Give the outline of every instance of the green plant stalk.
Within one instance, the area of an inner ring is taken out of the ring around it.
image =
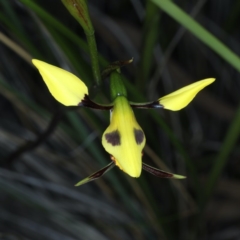
[[[97,86],[100,86],[101,84],[101,75],[100,70],[98,57],[98,53],[97,48],[96,41],[94,33],[91,35],[86,35],[87,41],[88,42],[89,50],[92,66],[92,70],[94,78],[95,81]]]
[[[112,101],[114,101],[119,95],[127,97],[127,92],[125,87],[123,83],[121,74],[116,70],[110,74],[110,92]]]
[[[95,81],[97,86],[101,85],[101,77],[99,64],[97,47],[95,37],[94,30],[89,13],[88,9],[87,2],[86,0],[62,0],[63,3],[73,17],[77,20],[84,30],[86,36],[90,54],[92,69],[94,80]]]
[[[182,10],[175,4],[169,0],[150,0],[153,2],[159,7],[173,18],[187,29],[199,39],[203,42],[218,54],[236,69],[240,72],[240,60],[239,56],[234,53],[220,41],[212,34],[204,28],[191,17],[186,13]]]
[[[74,48],[70,47],[65,41],[67,40],[60,34],[59,35],[59,31],[55,31],[57,30],[51,26],[48,26],[49,31],[50,31],[52,36],[58,45],[63,51],[67,59],[69,59],[73,66],[76,71],[77,71],[80,78],[81,79],[83,79],[86,84],[90,84],[90,81],[92,81],[92,77],[91,72],[89,65],[76,55],[74,51]]]

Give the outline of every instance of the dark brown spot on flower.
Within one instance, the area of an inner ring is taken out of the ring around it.
[[[112,146],[120,145],[121,144],[120,139],[120,134],[118,130],[117,130],[115,131],[114,131],[110,133],[105,134],[105,137],[108,143],[112,144]]]
[[[136,143],[139,145],[143,142],[144,138],[144,134],[142,130],[136,129],[134,127],[134,132]]]

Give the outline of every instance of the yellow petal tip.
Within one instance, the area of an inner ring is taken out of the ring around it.
[[[56,100],[66,106],[77,106],[83,99],[85,95],[88,95],[88,90],[86,86],[78,77],[71,73],[65,70],[47,63],[36,59],[32,59],[32,62],[39,71],[50,92]]]

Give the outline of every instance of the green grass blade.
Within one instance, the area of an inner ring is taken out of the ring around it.
[[[62,34],[73,42],[77,44],[80,48],[86,52],[89,52],[87,44],[83,39],[78,36],[60,22],[57,20],[49,13],[39,6],[34,2],[30,0],[20,0],[25,6],[29,8],[33,11],[46,23],[46,28],[48,25],[52,25],[51,26]],[[99,56],[99,58],[100,64],[106,66],[107,64],[107,62],[103,57]]]
[[[144,22],[143,30],[144,32],[142,42],[142,51],[139,66],[138,73],[137,71],[136,84],[137,88],[141,90],[142,93],[145,88],[149,76],[152,68],[154,48],[156,44],[159,35],[159,31],[160,13],[158,7],[150,1],[147,1],[146,6],[146,12]]]
[[[31,41],[30,41],[26,32],[19,18],[15,13],[9,1],[2,1],[0,4],[3,7],[4,11],[0,12],[0,15],[2,20],[11,30],[16,36],[17,39],[19,39],[26,49],[36,56],[40,58],[41,54],[38,50],[36,46],[33,45]]]
[[[240,133],[240,107],[239,107],[236,113],[235,117],[231,123],[227,132],[220,151],[215,160],[214,165],[211,172],[208,180],[206,186],[205,192],[202,203],[202,208],[204,208],[211,195],[213,192],[218,179],[220,176],[227,162],[228,158],[236,143],[239,137]]]
[[[198,23],[195,20],[182,10],[175,4],[169,0],[150,0],[153,2],[160,8],[168,14],[187,29],[199,39],[213,50],[236,69],[240,72],[240,58],[231,50],[226,46],[212,34]]]

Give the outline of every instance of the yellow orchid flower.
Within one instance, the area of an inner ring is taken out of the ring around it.
[[[102,169],[98,171],[76,184],[78,186],[98,178],[104,174],[116,165],[126,173],[132,177],[139,177],[142,169],[158,177],[183,179],[184,176],[169,173],[142,163],[142,152],[146,141],[144,133],[135,118],[132,108],[162,108],[174,111],[180,110],[188,105],[200,90],[215,81],[213,77],[193,83],[161,98],[155,101],[144,103],[135,103],[127,101],[127,94],[121,79],[121,75],[116,71],[111,73],[110,82],[110,86],[113,103],[108,105],[104,105],[93,102],[88,95],[88,90],[86,86],[81,80],[71,73],[67,71],[36,59],[31,62],[37,67],[53,97],[65,106],[80,106],[104,110],[110,110],[110,124],[103,134],[102,139],[103,148],[111,155],[112,162]]]

